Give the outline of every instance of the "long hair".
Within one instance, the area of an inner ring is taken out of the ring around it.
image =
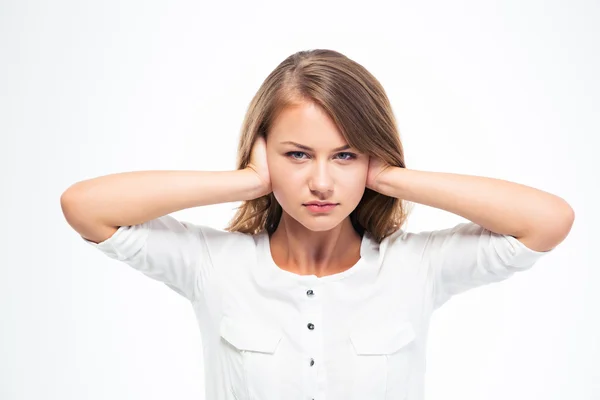
[[[383,87],[376,78],[361,65],[335,50],[315,49],[297,52],[288,57],[275,68],[264,81],[250,103],[242,125],[237,156],[237,169],[245,169],[250,162],[251,152],[256,139],[261,135],[266,138],[272,123],[283,109],[303,103],[312,103],[320,107],[334,122],[349,145],[370,156],[378,157],[391,166],[405,168],[403,149],[392,108]],[[362,236],[365,231],[369,232],[378,243],[403,225],[408,215],[407,206],[404,200],[390,197],[367,188],[356,208],[351,212],[350,217],[354,229]],[[268,195],[243,202],[225,230],[253,234],[266,230],[270,235],[277,229],[282,213],[282,208],[271,191]]]

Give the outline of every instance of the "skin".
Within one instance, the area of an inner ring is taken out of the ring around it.
[[[287,108],[275,120],[267,137],[266,146],[266,155],[272,192],[283,209],[281,221],[270,239],[272,257],[279,267],[297,274],[323,276],[341,272],[353,266],[360,258],[361,237],[352,227],[349,216],[359,203],[367,186],[370,157],[352,148],[334,151],[334,149],[348,145],[331,119],[317,106],[311,103],[305,103],[300,106]],[[303,204],[312,201],[325,201],[339,204],[331,211],[324,213],[313,213]],[[292,144],[281,143],[291,141],[314,149],[306,150]]]

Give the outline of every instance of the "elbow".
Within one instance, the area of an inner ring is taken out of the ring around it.
[[[550,251],[563,242],[570,232],[574,223],[575,217],[575,213],[572,207],[567,203],[561,200],[561,204],[553,209],[552,213],[541,220],[521,235],[516,238],[531,249],[543,252]]]
[[[565,202],[566,206],[565,208],[564,215],[559,225],[559,230],[562,237],[561,242],[569,234],[571,230],[574,223],[575,217],[575,213],[573,209],[569,204]]]
[[[561,205],[556,208],[555,212],[550,224],[546,228],[546,235],[548,236],[548,240],[552,245],[552,249],[562,242],[563,242],[570,232],[574,223],[575,217],[575,213],[573,209],[566,201],[562,200]]]

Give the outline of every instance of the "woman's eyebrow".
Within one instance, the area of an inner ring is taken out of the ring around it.
[[[290,141],[287,141],[279,143],[282,144],[291,144],[305,150],[310,151],[314,151],[314,149],[304,145]],[[333,149],[334,152],[350,149],[351,147],[350,145],[346,145],[341,147]]]

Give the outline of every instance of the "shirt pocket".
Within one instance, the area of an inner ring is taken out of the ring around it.
[[[406,321],[385,322],[359,326],[353,329],[349,335],[353,350],[353,367],[354,373],[352,383],[354,387],[352,391],[353,399],[364,399],[381,400],[388,399],[401,400],[405,398],[407,392],[411,367],[411,358],[414,352],[415,331],[411,322]]]
[[[255,321],[250,321],[224,316],[221,321],[219,329],[220,333],[223,353],[224,371],[227,375],[224,379],[237,400],[265,399],[274,399],[279,398],[279,366],[282,361],[282,357],[278,350],[283,334],[279,328]]]

